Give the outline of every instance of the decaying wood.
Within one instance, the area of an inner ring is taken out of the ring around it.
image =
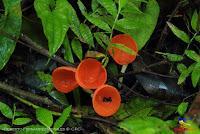
[[[193,117],[193,118],[200,126],[200,90],[192,103],[190,108],[187,114],[189,117]]]

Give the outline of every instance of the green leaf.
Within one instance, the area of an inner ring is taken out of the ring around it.
[[[139,51],[141,49],[142,49],[151,36],[151,35],[153,32],[157,23],[158,18],[159,14],[159,6],[156,0],[148,0],[144,9],[143,8],[143,12],[138,11],[140,8],[141,2],[136,1],[132,0],[133,1],[130,0],[124,7],[121,12],[121,14],[123,17],[123,18],[118,20],[116,24],[115,29],[122,32],[122,33],[126,33],[132,36],[132,37],[137,43]],[[106,16],[108,17],[103,17],[106,22],[110,24],[112,27],[114,20],[110,16]],[[136,5],[138,10],[136,10],[135,4]],[[130,5],[134,5],[135,6],[130,6]]]
[[[91,15],[87,14],[86,8],[85,7],[83,3],[79,0],[78,3],[79,8],[81,11],[81,12],[89,22],[90,22],[101,29],[105,30],[106,31],[110,32],[111,30],[108,24],[102,20],[98,18],[100,17],[98,16],[93,13]]]
[[[45,74],[45,73],[41,71],[37,71],[37,75],[39,79],[40,79],[42,83],[46,83],[40,87],[41,90],[46,91],[49,93],[49,91],[50,93],[53,88],[54,87],[52,81],[52,76],[49,74]]]
[[[22,129],[19,131],[17,131],[17,134],[45,134],[49,133],[49,131],[46,127],[45,129],[45,126],[38,124],[32,124],[34,125],[27,126]]]
[[[183,102],[178,106],[177,111],[181,117],[182,116],[185,114],[185,113],[188,107],[188,102]]]
[[[181,30],[177,27],[172,24],[173,23],[168,22],[167,23],[169,27],[176,36],[180,39],[186,43],[189,43],[190,42],[190,38],[189,37],[185,32]]]
[[[191,25],[193,29],[193,30],[198,31],[198,15],[197,10],[195,10],[192,17],[191,21]]]
[[[45,126],[50,128],[51,127],[53,123],[53,119],[52,112],[46,109],[42,108],[38,108],[37,110],[36,108],[36,117],[39,122]]]
[[[91,49],[92,46],[93,48],[94,46],[93,36],[88,26],[84,24],[82,24],[80,25],[80,29],[81,35],[82,37],[86,44],[87,43]]]
[[[16,118],[13,122],[14,125],[23,125],[27,124],[33,120],[29,118]]]
[[[102,5],[108,12],[109,13],[113,16],[116,17],[117,13],[117,9],[115,4],[113,0],[97,0],[101,6]]]
[[[195,37],[195,40],[200,43],[200,35],[199,35]]]
[[[97,42],[102,48],[106,49],[108,44],[109,44],[109,37],[105,34],[102,32],[97,32],[93,34],[95,35],[94,36]]]
[[[178,62],[183,60],[183,56],[181,55],[168,53],[165,53],[165,55],[166,55],[168,60],[174,62]]]
[[[119,110],[118,111],[115,115],[115,116],[118,120],[122,120],[122,119],[126,118],[131,115],[137,117],[144,117],[151,115],[150,111],[151,111],[153,107],[157,105],[157,102],[154,101],[150,99],[146,100],[138,97],[131,99],[128,103],[124,104],[121,105]]]
[[[118,70],[117,65],[113,63],[109,63],[107,67],[107,71],[108,73],[113,75],[114,76],[118,74]]]
[[[63,44],[65,51],[64,55],[64,59],[72,63],[74,63],[74,61],[71,47],[67,36],[66,36],[64,40]]]
[[[41,19],[44,32],[45,35],[48,40],[48,44],[49,50],[51,56],[57,52],[57,51],[60,47],[65,37],[67,31],[69,27],[70,20],[69,17],[70,14],[69,13],[68,2],[67,4],[66,0],[54,0],[56,1],[48,0],[35,0],[34,2],[34,6],[37,14],[40,19]]]
[[[180,75],[178,80],[178,84],[182,84],[190,74],[193,70],[196,64],[197,63],[194,63],[191,65],[190,66],[187,70],[184,70]]]
[[[186,70],[187,70],[187,67],[183,64],[179,64],[178,63],[177,68],[179,72],[180,73],[181,73]]]
[[[170,130],[166,123],[158,118],[154,117],[150,117],[140,118],[131,116],[131,117],[128,118],[124,120],[119,123],[119,127],[123,129],[131,134],[156,134],[160,133],[167,134],[173,134],[173,131]]]
[[[92,14],[94,15],[90,15],[86,14],[83,16],[85,16],[87,20],[93,24],[101,29],[102,29],[109,32],[111,31],[111,29],[107,23],[100,19],[99,20],[99,16]]]
[[[127,4],[128,0],[119,0],[119,8],[120,10]]]
[[[198,62],[195,66],[191,75],[191,76],[193,87],[196,87],[200,79],[200,62]]]
[[[83,57],[82,46],[79,40],[75,39],[73,39],[71,43],[72,49],[74,53],[79,59],[81,61]]]
[[[6,104],[2,102],[0,102],[0,112],[6,117],[10,119],[12,119],[13,115],[12,109]]]
[[[68,3],[69,15],[70,26],[71,30],[75,33],[76,37],[77,35],[80,40],[81,38],[81,34],[79,29],[80,25],[80,22],[75,10],[74,9],[71,5],[67,2]]]
[[[200,55],[198,55],[195,51],[191,50],[186,50],[185,53],[189,58],[197,62],[200,62]]]
[[[12,129],[10,125],[8,124],[0,124],[0,130],[3,131],[11,131]]]
[[[15,111],[15,117],[23,116],[27,116],[27,114],[22,112],[23,111]]]
[[[137,28],[137,24],[135,25],[133,25],[133,21],[132,23],[131,19],[121,19],[119,20],[118,20],[116,24],[120,27],[124,27],[122,28],[129,30],[127,29],[132,30],[133,30]]]
[[[97,1],[98,0],[92,0],[91,5],[92,10],[93,12],[97,11],[100,5]]]
[[[5,8],[5,11],[3,15],[0,15],[0,52],[0,70],[4,69],[3,68],[7,63],[15,48],[16,44],[17,43],[13,40],[5,36],[4,33],[5,32],[10,35],[16,38],[16,39],[19,38],[20,34],[22,19],[21,7],[20,4],[21,0],[3,0],[3,4]]]
[[[82,2],[80,1],[82,0],[78,0],[78,2],[77,3],[82,14],[85,14],[86,12],[86,8]]]
[[[58,129],[58,128],[62,127],[65,122],[69,117],[72,109],[72,106],[68,106],[70,107],[65,108],[62,113],[62,115],[58,118],[54,124],[54,128]]]
[[[111,44],[110,48],[111,47],[114,47],[119,49],[127,53],[128,54],[132,55],[136,55],[136,52],[129,48],[123,44]]]
[[[54,97],[54,101],[55,100],[64,106],[68,105],[69,104],[67,99],[64,93],[59,92],[55,90],[52,90],[49,94],[53,99]]]

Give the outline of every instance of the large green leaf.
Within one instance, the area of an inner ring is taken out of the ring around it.
[[[118,2],[119,6],[120,11],[126,4],[127,4],[128,0],[119,0],[119,4]]]
[[[0,102],[0,112],[6,117],[10,119],[12,119],[13,115],[13,113],[10,107],[6,104],[2,102]]]
[[[173,134],[173,131],[170,130],[165,122],[158,118],[154,117],[150,117],[140,118],[132,116],[124,120],[119,123],[119,127],[120,127],[131,134]]]
[[[85,14],[86,19],[92,23],[96,26],[99,27],[99,28],[104,30],[110,32],[111,30],[108,24],[102,20],[97,17],[99,16],[92,14],[94,15],[91,15]]]
[[[61,45],[63,41],[67,31],[69,27],[70,19],[70,14],[67,1],[65,0],[35,0],[34,2],[34,6],[38,16],[41,19],[45,36],[48,40],[48,45],[50,54],[53,55],[58,50]]]
[[[140,4],[136,4],[139,2],[130,0],[128,2],[121,12],[121,13],[123,16],[123,18],[118,20],[116,24],[117,24],[115,28],[117,30],[121,31],[121,32],[130,34],[134,39],[137,42],[139,50],[144,46],[149,39],[155,28],[159,14],[159,6],[156,0],[149,0],[147,4],[145,10],[144,8],[143,12],[137,12],[139,11],[135,9],[135,6],[130,7],[129,5],[138,5],[138,9]]]
[[[54,124],[54,128],[58,129],[58,128],[62,127],[66,120],[69,118],[72,108],[70,105],[69,107],[65,108],[62,113],[62,115],[58,118]]]
[[[99,3],[100,4],[105,8],[108,12],[109,13],[113,16],[116,17],[117,13],[117,9],[115,4],[113,0],[97,0]]]
[[[91,15],[87,13],[86,8],[83,3],[79,0],[78,3],[79,8],[81,11],[81,12],[89,22],[90,22],[101,29],[105,30],[106,31],[110,32],[111,30],[108,24],[102,20],[98,18],[98,16],[92,13]]]
[[[49,128],[51,127],[53,123],[53,119],[52,112],[46,109],[42,108],[38,108],[37,110],[36,108],[36,117],[39,122],[45,126]]]
[[[177,27],[171,23],[169,22],[167,22],[167,23],[169,27],[176,36],[180,39],[186,43],[189,43],[190,42],[190,38],[189,37],[185,32],[181,30]]]
[[[21,0],[3,0],[3,3],[5,8],[5,12],[4,14],[0,16],[0,31],[2,31],[8,33],[8,34],[14,36],[12,37],[18,38],[20,34],[20,32],[22,20],[21,6],[20,5]],[[13,52],[15,48],[16,44],[17,43],[13,40],[8,38],[3,35],[0,35],[0,70],[5,66]]]

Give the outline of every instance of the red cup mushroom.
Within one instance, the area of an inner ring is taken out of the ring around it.
[[[102,65],[100,62],[95,59],[89,58],[82,60],[78,67],[77,68],[75,77],[77,82],[82,88],[87,89],[95,89],[104,84],[106,84],[105,83],[107,79],[107,74],[106,70]]]
[[[132,62],[136,59],[136,57],[138,50],[137,44],[130,35],[126,34],[120,34],[118,35],[117,35],[112,38],[110,47],[108,49],[109,54],[111,55],[115,62],[121,65],[126,65]],[[125,46],[132,50],[135,54],[132,55],[122,50],[121,50],[113,45],[111,44],[120,44]]]
[[[111,116],[117,112],[120,106],[121,100],[120,94],[116,88],[112,86],[108,85],[104,85],[96,89],[93,95],[92,101],[94,110],[98,115],[105,117]]]
[[[76,69],[71,67],[59,67],[55,69],[52,74],[52,79],[54,87],[60,92],[65,93],[67,93],[73,90],[78,87],[78,83],[76,82],[75,75]]]

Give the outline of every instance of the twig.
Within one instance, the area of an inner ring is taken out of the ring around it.
[[[21,102],[25,104],[34,108],[35,109],[39,108],[39,106],[35,104],[31,103],[34,102],[34,103],[39,102],[41,104],[45,104],[49,106],[50,107],[57,107],[61,111],[64,109],[55,104],[50,100],[48,98],[31,93],[17,88],[15,88],[9,85],[5,84],[1,82],[0,83],[0,91],[2,91],[8,94],[9,94],[17,99]],[[77,118],[88,119],[89,119],[102,122],[113,125],[113,126],[117,126],[117,123],[114,122],[107,119],[105,119],[98,117],[83,116],[79,114],[76,113],[75,110],[72,110],[72,115]],[[62,114],[59,112],[52,111],[52,115],[53,113],[55,116],[59,116]],[[26,100],[31,100],[29,101]],[[29,102],[31,101],[32,101],[33,102]]]
[[[54,103],[46,97],[37,95],[27,91],[21,90],[23,89],[16,88],[7,84],[6,84],[2,82],[0,82],[0,91],[7,93],[11,95],[13,95],[29,100],[33,102],[37,102],[38,103],[47,105],[52,107],[53,108],[60,109],[62,108],[58,105]]]
[[[167,23],[166,23],[162,31],[158,42],[157,49],[157,50],[161,50],[159,49],[163,48],[164,42],[168,34],[168,27]],[[185,1],[180,1],[180,3],[179,1],[177,5],[171,14],[168,20],[166,21],[169,22],[170,22],[174,16],[175,16],[179,9],[182,5],[184,2]]]
[[[23,43],[21,44],[32,49],[41,54],[50,58],[55,61],[56,61],[61,64],[63,65],[70,66],[75,66],[74,64],[70,63],[67,62],[60,57],[56,55],[55,54],[52,58],[48,50],[45,49],[41,47],[31,39],[27,36],[23,34],[22,33],[20,39],[23,41],[28,43],[29,44]]]
[[[138,93],[133,90],[132,90],[127,86],[121,82],[117,79],[115,78],[111,78],[123,87],[125,88],[137,96],[144,98],[150,98],[148,97]]]
[[[93,120],[105,123],[118,127],[117,123],[113,121],[106,119],[98,117],[86,116],[84,116],[80,118]]]
[[[148,65],[147,68],[151,68],[157,66],[159,66],[165,64],[170,64],[168,61],[164,60],[162,61]]]
[[[44,48],[41,47],[31,39],[27,36],[23,34],[21,34],[21,37],[20,37],[22,41],[19,40],[15,37],[14,37],[8,33],[4,31],[0,30],[0,35],[2,35],[14,41],[19,43],[20,44],[32,49],[37,52],[57,62],[63,65],[68,66],[72,66],[74,67],[75,65],[64,60],[60,57],[56,55],[52,56],[50,55],[49,51]],[[25,42],[27,43],[24,43]]]
[[[157,73],[150,71],[144,69],[142,72],[155,75],[168,78],[179,78],[176,76],[166,75]]]

